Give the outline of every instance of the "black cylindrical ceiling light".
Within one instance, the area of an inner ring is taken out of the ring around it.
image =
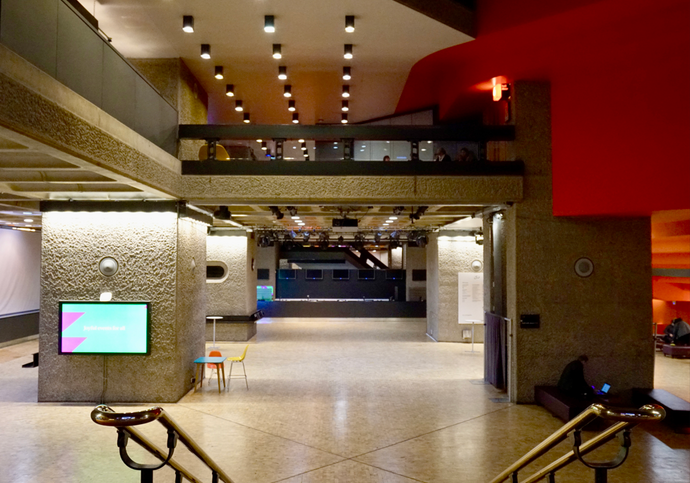
[[[296,124],[299,123],[299,114],[296,112],[294,112],[292,116],[292,122]]]
[[[234,97],[234,85],[232,84],[226,84],[226,96],[230,97]]]
[[[349,60],[353,58],[353,44],[345,44],[344,47],[344,58]]]
[[[266,15],[265,18],[264,27],[264,31],[268,33],[272,33],[275,32],[275,19],[273,15]]]
[[[343,80],[350,80],[351,78],[351,67],[347,66],[346,66],[344,67],[343,68],[343,77],[342,75]]]
[[[243,111],[243,101],[241,100],[236,100],[235,103],[235,110],[239,112]]]
[[[296,109],[296,101],[294,100],[289,100],[288,105],[288,109],[290,112],[294,112]]]
[[[290,97],[292,96],[291,89],[291,85],[285,85],[284,88],[284,96],[286,97]]]
[[[250,122],[250,114],[248,113],[244,113],[243,116],[243,122],[249,124]]]
[[[347,98],[351,97],[350,96],[349,85],[343,85],[342,88],[342,97]]]
[[[348,114],[346,113],[342,113],[341,116],[341,123],[346,124],[348,123]]]
[[[348,112],[349,110],[349,101],[347,100],[343,100],[341,110],[344,112]]]
[[[214,77],[217,79],[222,80],[224,77],[223,70],[223,66],[215,66],[215,73]]]
[[[282,58],[282,51],[281,44],[273,44],[273,58],[278,59]]]
[[[345,17],[345,31],[349,33],[351,33],[355,31],[355,17],[350,15],[349,15]]]
[[[285,66],[279,66],[279,71],[278,78],[282,80],[288,79],[287,78],[287,67]]]
[[[266,141],[262,141],[261,144],[261,149],[265,151],[267,150],[267,143]],[[281,217],[282,219],[282,216]]]
[[[194,31],[194,20],[193,16],[189,16],[185,15],[184,17],[183,15],[183,31],[189,33],[193,33]]]
[[[302,142],[301,145],[301,149],[302,151],[306,151],[307,150],[307,146],[306,142]]]
[[[210,59],[211,57],[210,50],[211,52],[210,45],[211,44],[201,44],[201,58],[206,59]]]

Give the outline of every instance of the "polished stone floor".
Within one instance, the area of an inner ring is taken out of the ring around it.
[[[233,379],[230,388],[220,394],[212,382],[174,404],[163,405],[237,483],[327,483],[486,482],[562,425],[539,406],[500,402],[504,395],[483,382],[483,357],[481,343],[471,353],[469,344],[435,343],[426,337],[423,320],[276,319],[262,321],[246,357],[249,391],[241,379]],[[89,482],[108,483],[139,482],[139,476],[119,461],[115,429],[96,426],[88,417],[93,405],[37,403],[37,370],[20,368],[37,348],[36,340],[0,349],[0,482]],[[687,483],[690,479],[690,436],[676,434],[660,425],[635,428],[630,458],[622,467],[610,472],[609,483]],[[690,360],[673,360],[657,355],[655,372],[656,385],[690,401]],[[556,482],[594,482],[593,471],[576,462],[557,476]],[[211,481],[210,475],[182,446],[178,450],[180,461],[204,481]],[[162,426],[143,425],[143,432],[164,447],[166,438]],[[244,343],[218,343],[224,356],[240,355]],[[540,463],[548,462],[569,449],[566,441]],[[164,469],[157,473],[153,481],[174,481],[171,471]],[[603,459],[617,450],[614,446],[602,449],[598,456]],[[120,412],[147,406],[112,405]],[[131,451],[135,455],[152,462],[140,449]]]

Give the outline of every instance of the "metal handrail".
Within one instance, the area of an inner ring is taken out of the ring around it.
[[[628,430],[642,422],[664,420],[665,412],[661,406],[655,405],[645,405],[638,409],[616,408],[609,407],[597,403],[590,406],[555,432],[493,479],[490,483],[501,483],[549,451],[554,447],[566,439],[571,431],[578,431],[590,422],[599,417],[606,420],[619,422],[585,443],[579,447],[579,454],[584,455],[596,449],[612,439],[622,431]],[[523,483],[535,482],[573,462],[577,457],[574,450],[567,454],[536,473]],[[512,481],[517,482],[516,475]]]
[[[154,456],[163,462],[163,465],[169,466],[188,480],[194,483],[202,483],[200,479],[191,474],[188,470],[171,458],[173,451],[167,452],[158,447],[135,429],[132,427],[158,420],[168,431],[169,435],[169,449],[171,444],[174,448],[174,442],[170,442],[171,434],[174,434],[175,441],[179,439],[184,445],[212,471],[214,483],[219,479],[226,483],[233,483],[231,479],[195,441],[185,430],[181,428],[167,412],[162,407],[154,407],[141,411],[126,413],[117,413],[111,408],[106,405],[99,405],[91,411],[91,419],[99,425],[119,428],[117,432],[123,431],[133,440]],[[118,444],[121,448],[121,457],[123,448],[118,437]]]

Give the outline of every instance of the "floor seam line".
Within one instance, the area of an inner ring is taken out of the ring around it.
[[[366,455],[385,449],[419,438],[425,436],[456,426],[493,414],[497,412],[505,410],[512,406],[513,405],[506,407],[497,409],[481,415],[479,415],[461,422],[451,424],[441,428],[437,428],[437,429],[401,440],[371,451],[366,452],[352,457],[350,459],[358,458],[362,456]]]
[[[189,407],[178,403],[177,405],[196,412],[232,423],[247,429],[253,430],[270,436],[301,445],[306,447],[312,449],[335,456],[343,459],[343,461],[350,458],[325,450],[316,447],[311,445],[278,435],[271,433],[267,431],[252,427],[242,423],[213,414],[208,413],[199,409]]]

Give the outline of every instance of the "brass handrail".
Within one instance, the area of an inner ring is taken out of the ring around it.
[[[517,472],[543,455],[567,438],[570,432],[579,430],[590,422],[599,417],[607,420],[619,422],[585,443],[579,449],[580,455],[585,455],[609,441],[622,431],[627,430],[642,422],[649,421],[659,421],[665,418],[665,411],[661,406],[653,405],[645,405],[638,409],[616,408],[608,407],[598,403],[591,405],[547,438],[521,458],[493,479],[490,483],[500,483],[504,481],[511,475]],[[558,470],[577,459],[576,454],[572,451],[531,476],[525,483],[538,481],[545,476]],[[515,477],[512,481],[518,481]]]
[[[222,482],[233,483],[231,479],[195,441],[185,430],[181,428],[163,408],[155,407],[140,411],[127,413],[116,413],[106,405],[99,405],[91,411],[91,420],[100,425],[114,427],[126,432],[132,439],[157,458],[181,474],[188,480],[194,483],[201,483],[200,479],[194,476],[182,466],[171,458],[161,449],[132,427],[155,421],[160,422],[168,431],[176,434],[178,439],[214,473],[214,482],[216,473]]]

